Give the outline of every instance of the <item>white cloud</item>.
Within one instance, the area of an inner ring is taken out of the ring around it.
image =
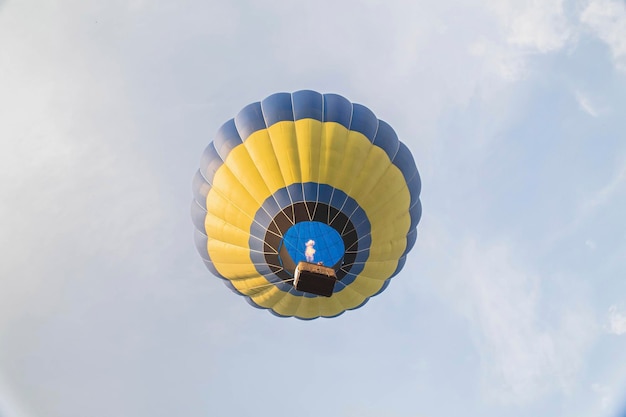
[[[116,60],[107,55],[105,46],[94,47],[89,36],[76,34],[77,27],[86,19],[75,18],[76,9],[64,10],[56,4],[36,5],[36,13],[28,3],[11,3],[3,7],[0,18],[0,120],[0,215],[2,219],[0,279],[0,375],[34,415],[57,415],[51,408],[65,408],[60,390],[72,390],[71,374],[89,367],[66,366],[83,353],[74,342],[89,331],[94,350],[106,351],[107,347],[97,344],[104,327],[92,324],[100,318],[97,303],[105,288],[118,309],[122,303],[113,282],[124,281],[124,295],[129,293],[138,273],[151,274],[153,266],[147,261],[137,274],[129,271],[143,259],[160,255],[147,252],[145,242],[155,241],[164,211],[158,183],[144,154],[135,147],[137,137],[128,94]],[[51,366],[62,366],[66,382],[50,383]],[[127,271],[108,277],[106,271],[126,262]],[[13,401],[4,412],[21,417]],[[90,323],[88,331],[75,331],[84,321]],[[39,387],[55,385],[54,395]],[[0,387],[0,396],[11,399],[10,395]],[[115,315],[111,313],[111,327],[117,326]],[[74,391],[72,397],[90,397]],[[62,345],[57,355],[54,351],[54,345]],[[68,311],[78,312],[72,318]],[[63,415],[74,415],[64,409]]]
[[[469,54],[473,56],[479,57],[483,60],[486,73],[494,74],[499,78],[508,82],[512,82],[524,78],[527,73],[527,62],[528,54],[516,48],[512,48],[507,44],[492,40],[480,39],[469,45],[468,50]]]
[[[489,17],[484,20],[489,25],[488,29],[482,28],[477,32],[482,34],[478,38],[470,39],[469,53],[474,56],[483,57],[486,70],[498,76],[505,81],[514,81],[525,78],[528,72],[528,61],[533,55],[549,53],[557,51],[564,47],[573,36],[573,30],[564,12],[562,0],[549,0],[545,1],[533,0],[519,1],[489,1],[481,2],[480,6],[486,9]]]
[[[22,401],[18,401],[13,391],[0,374],[0,417],[29,417],[33,414],[27,412],[24,407]]]
[[[578,202],[576,209],[571,221],[565,224],[550,235],[544,244],[545,247],[550,247],[578,230],[583,225],[592,220],[601,210],[612,206],[611,202],[626,190],[626,163],[623,155],[617,159],[622,162],[617,164],[614,174],[601,186],[593,190],[585,191],[585,197]],[[589,249],[594,250],[598,245],[598,241],[591,239],[586,239],[585,244]]]
[[[608,327],[607,331],[611,334],[619,335],[626,334],[626,311],[619,310],[617,306],[614,305],[609,308],[608,317]]]
[[[594,383],[591,387],[592,391],[599,397],[600,409],[603,410],[608,410],[611,404],[612,399],[611,390],[608,386],[602,385],[598,383]]]
[[[626,6],[623,1],[615,0],[591,0],[581,14],[580,18],[581,22],[585,24],[603,41],[609,46],[616,67],[622,71],[626,71]]]
[[[614,175],[606,184],[597,191],[591,195],[589,199],[585,201],[582,207],[583,216],[584,215],[595,209],[603,206],[610,202],[614,195],[621,190],[626,182],[626,162],[619,165]]]
[[[589,97],[581,92],[576,90],[575,94],[576,100],[582,110],[588,114],[593,117],[598,117],[600,111],[592,103]]]
[[[509,33],[507,39],[509,43],[544,53],[558,50],[563,47],[572,34],[569,25],[564,13],[562,0],[534,0],[523,2],[509,2]]]
[[[509,246],[502,244],[489,246],[481,245],[474,241],[468,241],[462,248],[453,272],[454,278],[450,286],[455,289],[455,302],[469,321],[474,338],[482,359],[484,393],[492,401],[502,403],[525,404],[554,391],[567,392],[576,378],[589,340],[594,331],[590,316],[584,307],[569,305],[560,305],[543,298],[540,277],[520,267]]]
[[[37,15],[32,17],[39,25],[36,33],[11,42],[1,41],[12,38],[3,33],[19,26],[21,17],[31,18],[27,7],[15,11],[15,21],[5,26],[6,18],[0,24],[0,49],[6,59],[0,62],[4,75],[0,80],[0,113],[4,116],[0,129],[0,191],[2,198],[0,213],[7,222],[0,239],[0,247],[13,261],[0,266],[3,276],[13,278],[4,284],[19,287],[39,276],[43,278],[50,274],[50,265],[44,267],[47,256],[58,262],[71,249],[75,255],[105,250],[109,253],[124,254],[129,244],[129,232],[137,238],[155,223],[157,210],[146,212],[145,206],[158,201],[158,195],[145,163],[132,147],[134,125],[127,107],[127,95],[115,66],[106,57],[75,41],[61,18],[46,20]],[[30,280],[14,278],[26,274],[34,268],[42,268],[41,274],[31,274]],[[3,294],[8,298],[1,308],[13,303],[7,287]],[[62,12],[51,6],[46,12],[50,17]]]
[[[589,239],[585,241],[585,245],[591,250],[595,250],[597,246],[596,242],[592,240]]]
[[[508,1],[490,1],[484,2],[487,8],[493,11],[501,28],[505,41],[512,46],[523,48],[530,52],[545,53],[555,51],[563,47],[571,36],[572,30],[563,9],[563,0],[548,0],[544,1],[538,0],[512,0]]]

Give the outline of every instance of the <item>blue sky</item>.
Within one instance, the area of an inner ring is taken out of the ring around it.
[[[367,417],[521,416],[622,417],[626,412],[626,252],[626,5],[619,0],[463,0],[456,3],[384,1],[337,2],[251,1],[226,2],[48,1],[0,1],[0,290],[0,417],[286,416]],[[305,89],[338,93],[364,104],[392,125],[412,151],[423,179],[423,214],[417,242],[404,269],[384,292],[360,309],[331,320],[302,321],[278,318],[249,306],[206,271],[194,248],[189,213],[191,181],[202,151],[220,125],[247,104],[277,91]]]

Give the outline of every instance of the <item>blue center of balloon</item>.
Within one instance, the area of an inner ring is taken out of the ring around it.
[[[336,264],[343,258],[345,250],[343,240],[337,231],[333,228],[323,223],[314,221],[300,222],[289,228],[283,237],[283,243],[294,263],[304,261],[316,263],[321,262],[327,266],[332,266]]]

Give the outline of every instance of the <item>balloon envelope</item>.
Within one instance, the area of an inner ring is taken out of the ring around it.
[[[253,306],[269,310],[276,315],[308,319],[337,316],[347,310],[358,308],[385,289],[390,279],[401,270],[417,236],[416,228],[421,215],[420,177],[411,153],[388,124],[380,120],[366,107],[352,103],[342,96],[305,90],[292,93],[278,93],[243,108],[236,117],[223,125],[202,155],[200,167],[193,180],[192,218],[196,227],[195,238],[197,248],[209,270],[224,281],[233,291],[245,297]],[[295,266],[299,261],[320,262],[335,269],[338,281],[330,298],[296,290],[292,283]]]

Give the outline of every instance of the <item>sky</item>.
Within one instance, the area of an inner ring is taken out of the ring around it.
[[[141,417],[178,416],[425,417],[469,416],[626,417],[626,57],[626,4],[621,0],[314,1],[156,1],[0,0],[0,417]],[[190,216],[191,182],[202,152],[221,124],[248,104],[276,92],[304,89],[340,94],[366,106],[391,125],[413,153],[422,178],[423,213],[417,240],[404,268],[385,291],[362,308],[336,318],[307,321],[277,317],[249,306],[207,271],[195,250]]]

